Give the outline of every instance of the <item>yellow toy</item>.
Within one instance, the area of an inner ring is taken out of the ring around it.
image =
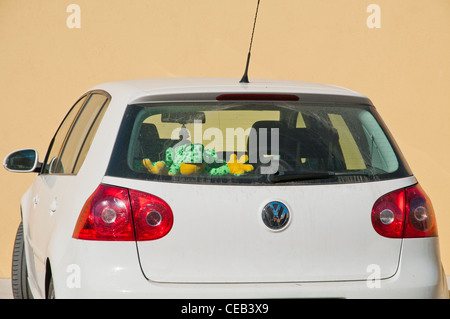
[[[166,149],[166,160],[153,163],[147,158],[143,159],[142,164],[150,173],[157,175],[193,175],[201,173],[205,171],[210,175],[217,176],[232,174],[238,176],[254,170],[253,165],[247,164],[248,159],[248,155],[242,155],[238,160],[236,155],[232,154],[229,161],[223,165],[218,164],[217,156],[214,150],[205,150],[202,144],[187,144],[172,148]]]

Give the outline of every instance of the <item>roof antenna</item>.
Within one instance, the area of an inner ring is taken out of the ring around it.
[[[257,18],[259,8],[260,0],[258,0],[257,5],[256,11],[253,28],[250,44],[247,60],[246,65],[245,72],[241,80],[240,79],[240,83],[249,83],[248,76],[248,71],[251,54],[252,45],[253,41],[254,34]]]

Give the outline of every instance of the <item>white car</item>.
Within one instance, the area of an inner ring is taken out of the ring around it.
[[[57,131],[42,162],[33,148],[14,152],[5,158],[4,165],[9,171],[37,173],[35,181],[23,196],[20,205],[22,220],[17,233],[12,269],[14,298],[373,298],[448,298],[447,286],[440,258],[436,220],[430,200],[420,186],[370,100],[361,94],[340,87],[299,82],[255,80],[247,84],[231,79],[149,79],[102,84],[85,93],[70,110]]]

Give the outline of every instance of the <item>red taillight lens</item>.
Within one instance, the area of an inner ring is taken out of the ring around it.
[[[73,234],[73,238],[89,240],[105,240],[130,241],[135,239],[131,213],[130,201],[127,189],[114,187],[101,184],[86,202],[80,214]]]
[[[371,216],[374,229],[382,236],[390,238],[407,238],[430,237],[437,236],[437,228],[434,213],[431,202],[421,187],[417,185],[409,188],[397,190],[387,194],[378,199],[373,207]]]
[[[72,238],[88,240],[115,241],[153,240],[160,238],[166,235],[171,229],[173,222],[173,216],[170,207],[162,200],[152,195],[145,193],[118,187],[104,185],[100,185],[86,202],[80,214]]]
[[[437,225],[433,207],[431,201],[423,190],[419,185],[414,186],[414,187],[406,189],[406,196],[408,199],[406,206],[406,212],[407,216],[404,237],[407,238],[434,237],[438,236]]]
[[[403,234],[405,199],[404,189],[402,189],[386,194],[377,200],[372,210],[372,223],[374,228],[380,235],[391,238],[401,238]]]
[[[137,191],[130,190],[131,201],[133,209],[136,234],[136,238],[138,241],[159,239],[163,237],[171,230],[173,223],[173,216],[172,211],[168,204],[158,197]]]
[[[262,93],[258,94],[246,93],[241,94],[225,94],[217,96],[215,100],[222,101],[299,101],[299,97],[295,95],[285,94],[268,94]]]

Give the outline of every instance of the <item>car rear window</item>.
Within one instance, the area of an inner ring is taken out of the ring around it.
[[[410,172],[396,146],[373,107],[365,105],[333,104],[316,103],[310,104],[276,102],[237,103],[175,103],[128,105],[108,170],[107,175],[121,177],[169,182],[212,184],[276,184],[364,182],[410,176]]]

